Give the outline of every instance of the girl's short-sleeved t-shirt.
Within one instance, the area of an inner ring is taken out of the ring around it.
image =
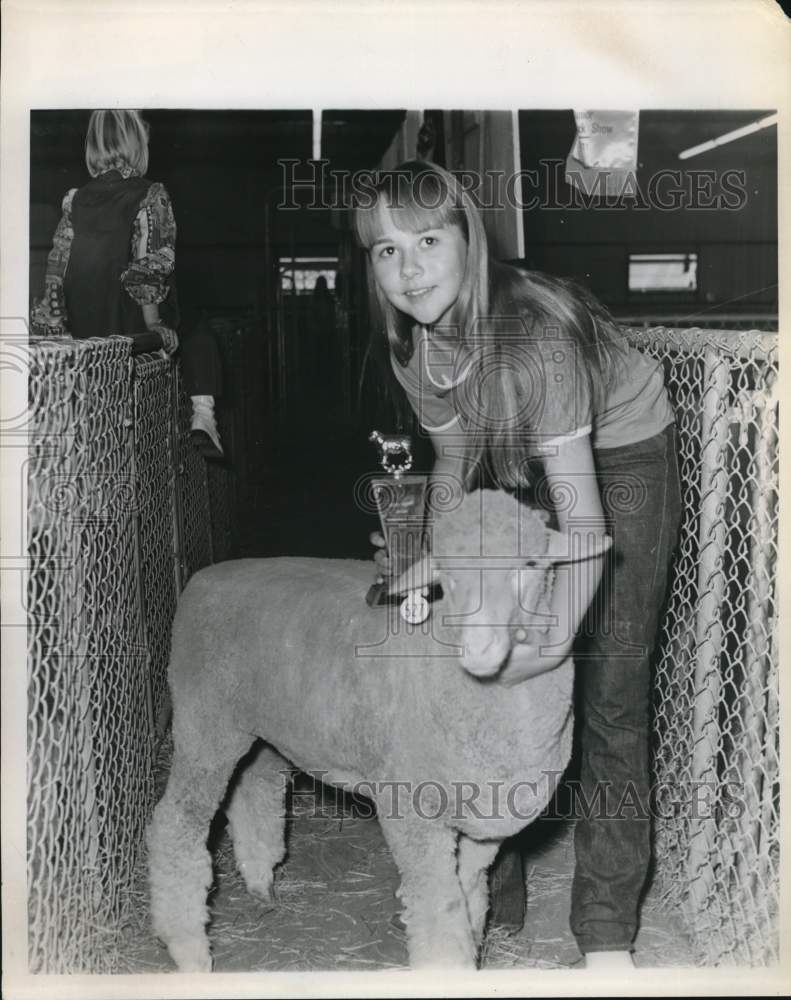
[[[574,342],[555,333],[541,338],[501,337],[489,349],[485,343],[475,353],[449,341],[431,338],[421,329],[408,364],[404,367],[391,355],[392,369],[421,425],[430,433],[464,434],[492,416],[486,413],[480,386],[487,378],[498,378],[500,366],[508,366],[516,377],[510,380],[517,390],[511,416],[525,432],[528,449],[537,456],[561,443],[589,434],[593,448],[604,449],[627,445],[655,435],[675,419],[667,394],[662,364],[625,344],[602,399],[595,405],[584,366]]]
[[[464,366],[460,367],[461,353],[457,345],[433,342],[422,329],[419,336],[414,337],[414,349],[408,364],[403,367],[391,353],[391,363],[395,377],[406,393],[409,402],[421,426],[430,433],[447,432],[455,428],[462,430],[464,422],[458,411],[459,407],[455,400],[454,388],[465,380],[468,373]]]

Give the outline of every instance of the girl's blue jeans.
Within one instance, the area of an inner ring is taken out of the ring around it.
[[[594,452],[602,501],[613,543],[603,581],[588,617],[588,623],[575,648],[577,699],[579,709],[580,770],[575,827],[575,871],[572,888],[571,927],[581,952],[630,949],[638,928],[638,908],[651,860],[651,831],[649,759],[652,661],[660,614],[666,597],[669,567],[677,541],[681,512],[675,429],[672,425],[658,435],[632,445]]]

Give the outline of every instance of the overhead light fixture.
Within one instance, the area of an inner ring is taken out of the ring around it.
[[[687,149],[678,154],[679,159],[687,159],[717,147],[741,138],[777,123],[778,115],[775,113],[741,128],[734,130],[714,139]]]
[[[322,117],[322,109],[313,109],[312,115],[313,125],[312,151],[314,160],[321,160]]]

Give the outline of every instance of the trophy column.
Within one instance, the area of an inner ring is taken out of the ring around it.
[[[405,436],[383,435],[374,430],[368,438],[379,446],[380,462],[387,475],[373,479],[373,491],[390,560],[392,576],[397,577],[419,559],[424,550],[425,540],[425,501],[429,475],[408,474],[412,466],[411,439]],[[401,601],[401,615],[407,622],[418,623],[428,617],[429,605],[422,595],[412,591],[406,598],[394,598]],[[388,603],[396,595],[389,595],[387,582],[381,579],[368,590],[366,601],[371,606],[379,606]]]

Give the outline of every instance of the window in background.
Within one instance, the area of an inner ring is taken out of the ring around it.
[[[285,294],[294,294],[301,295],[312,294],[319,276],[324,276],[329,290],[334,290],[336,273],[338,261],[338,257],[280,257],[279,262],[279,277],[281,291]]]
[[[693,293],[698,290],[698,253],[669,253],[667,254],[629,254],[628,271],[628,290],[633,295],[670,292]]]

